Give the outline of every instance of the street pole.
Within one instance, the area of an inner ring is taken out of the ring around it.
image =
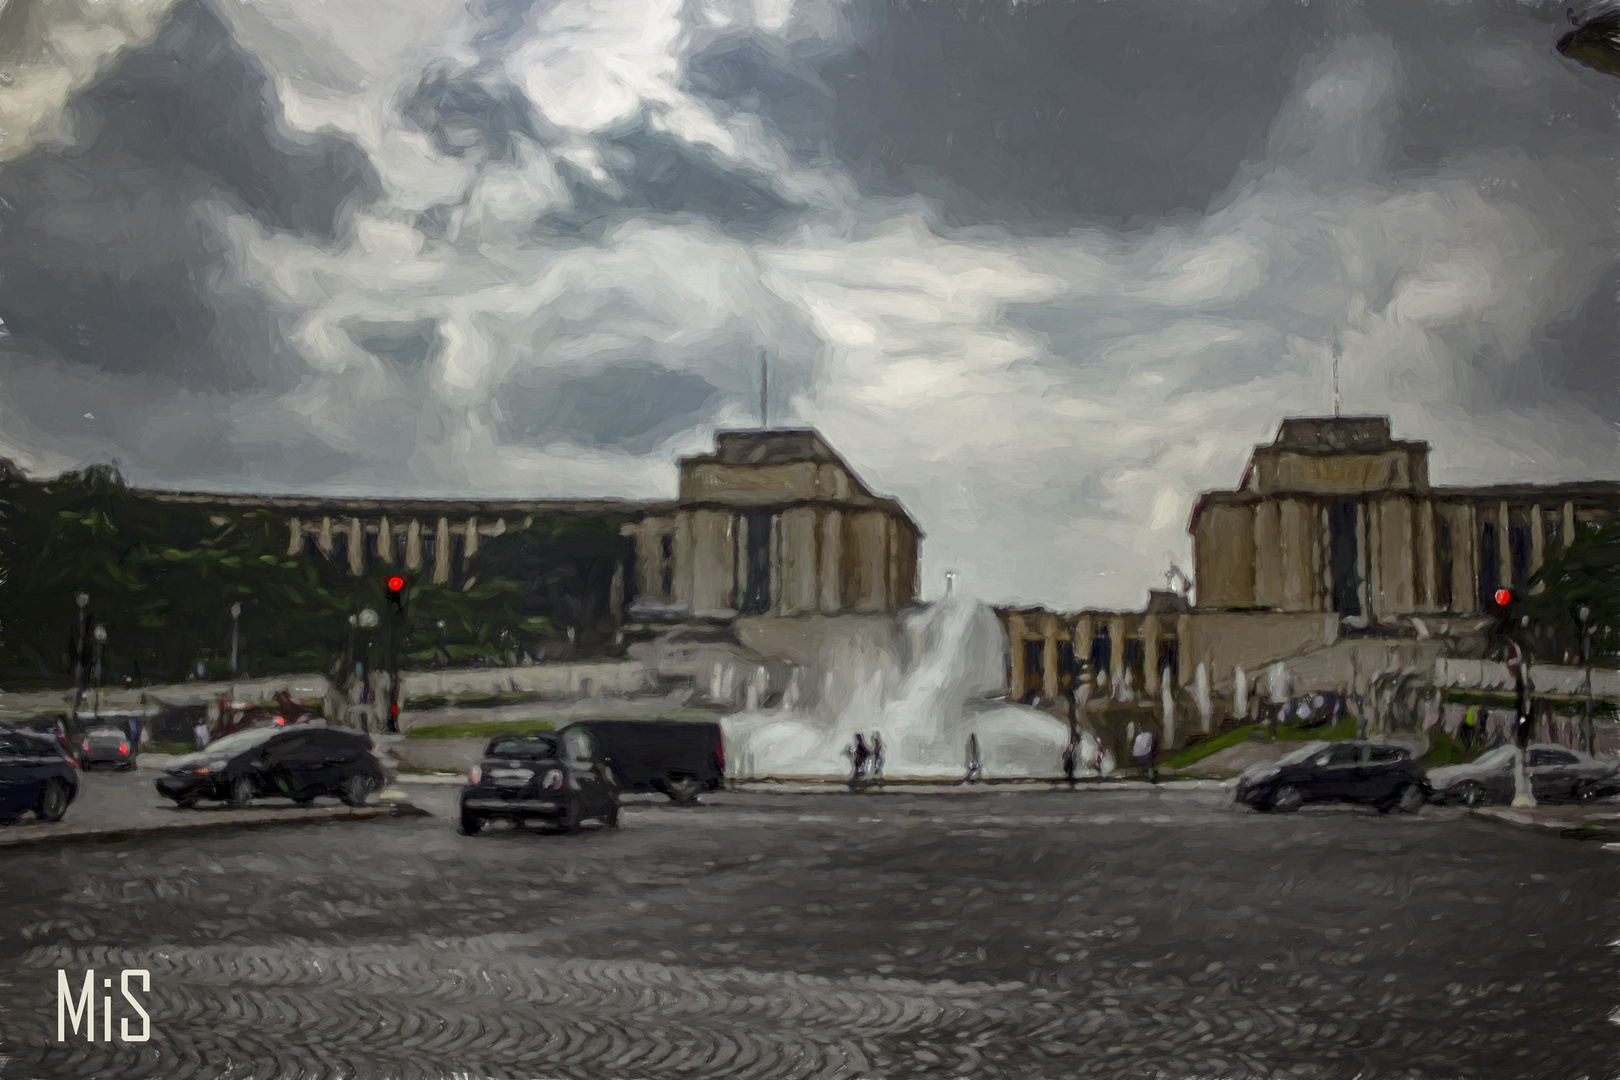
[[[94,715],[99,718],[99,708],[101,703],[102,657],[103,647],[107,639],[107,632],[104,625],[97,624],[93,630],[94,650],[94,656],[92,674],[92,680],[95,686],[95,694]]]
[[[1514,748],[1514,795],[1511,806],[1516,807],[1533,807],[1537,804],[1530,786],[1526,769],[1526,747],[1529,717],[1527,701],[1528,687],[1523,667],[1523,652],[1516,642],[1510,639],[1507,645],[1507,663],[1515,680],[1516,700],[1516,718],[1513,732]]]
[[[233,679],[238,673],[239,619],[242,608],[241,603],[232,603],[230,610],[232,618],[231,648],[230,657],[230,669]]]
[[[1582,630],[1581,659],[1586,669],[1585,676],[1585,698],[1582,730],[1583,748],[1586,754],[1590,755],[1594,753],[1595,736],[1592,717],[1593,707],[1593,660],[1591,655],[1590,608],[1583,605],[1578,612]]]
[[[87,593],[80,592],[75,595],[75,601],[78,609],[72,672],[74,691],[72,714],[76,721],[82,699],[84,688],[84,679],[83,664],[85,637],[86,608],[90,598]]]

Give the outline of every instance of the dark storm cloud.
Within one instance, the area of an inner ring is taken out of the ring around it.
[[[1248,446],[1269,436],[1279,415],[1326,409],[1329,341],[1343,341],[1346,407],[1392,413],[1402,434],[1436,442],[1436,479],[1576,478],[1615,469],[1616,86],[1554,55],[1563,8],[1501,2],[1210,0],[841,3],[836,0],[492,0],[462,7],[429,0],[64,0],[24,10],[0,121],[22,137],[0,142],[0,361],[7,451],[42,469],[116,455],[139,479],[191,486],[493,494],[669,494],[671,456],[705,446],[711,427],[754,420],[760,347],[772,353],[776,414],[818,425],[873,485],[901,496],[930,534],[926,573],[955,565],[981,594],[1062,602],[1133,603],[1183,545],[1187,505],[1200,488],[1235,484]]]

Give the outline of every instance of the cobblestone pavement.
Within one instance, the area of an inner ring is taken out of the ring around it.
[[[515,1077],[621,1078],[1100,1077],[1610,1077],[1620,1068],[1620,967],[1612,944],[1620,934],[1620,858],[1595,846],[1494,826],[1436,807],[1412,818],[1330,808],[1277,817],[1234,811],[1207,792],[1106,792],[930,797],[716,795],[705,808],[632,807],[618,832],[455,834],[448,816],[456,789],[415,785],[411,795],[439,815],[354,828],[316,824],[285,832],[245,831],[0,853],[0,1077]],[[56,1042],[56,973],[148,968],[152,1042]]]

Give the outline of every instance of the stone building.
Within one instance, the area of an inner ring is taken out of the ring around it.
[[[271,510],[287,520],[288,553],[328,559],[356,575],[396,568],[441,583],[460,584],[476,564],[480,548],[520,522],[538,517],[619,520],[626,551],[613,576],[608,607],[615,618],[641,622],[728,621],[739,616],[894,614],[915,599],[920,530],[899,503],[874,495],[813,429],[719,432],[716,453],[680,460],[678,498],[667,502],[608,500],[464,500],[280,497],[148,491],[141,494],[160,503],[206,510],[220,516],[250,510]]]
[[[1020,699],[1051,698],[1069,681],[1083,680],[1112,697],[1157,697],[1161,674],[1168,669],[1178,688],[1192,685],[1201,666],[1209,686],[1231,686],[1240,668],[1252,674],[1276,662],[1323,654],[1348,638],[1398,643],[1442,635],[1456,639],[1486,624],[1492,596],[1500,586],[1523,587],[1550,554],[1562,549],[1579,529],[1609,520],[1620,508],[1620,482],[1437,488],[1428,482],[1428,443],[1395,439],[1386,417],[1286,418],[1274,442],[1256,447],[1237,489],[1203,493],[1194,504],[1189,524],[1194,546],[1194,578],[1190,596],[1155,591],[1142,612],[1007,609],[1000,613],[1012,644],[1008,694]]]

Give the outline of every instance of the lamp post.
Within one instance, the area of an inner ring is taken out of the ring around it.
[[[99,709],[101,694],[102,668],[102,652],[108,637],[105,625],[97,624],[93,629],[94,653],[92,675],[92,680],[95,685],[95,699],[94,714],[99,717]]]
[[[438,619],[436,623],[439,635],[439,656],[441,665],[447,665],[449,661],[447,646],[447,629],[445,619]]]
[[[84,684],[83,660],[84,656],[86,609],[90,598],[87,593],[79,592],[74,596],[77,607],[77,619],[72,668],[72,674],[74,689],[74,700],[73,711],[75,719],[82,699]]]
[[[230,671],[233,677],[237,675],[238,667],[239,633],[239,620],[242,609],[241,602],[231,604],[230,611],[232,619],[230,662]]]
[[[1585,676],[1585,695],[1582,734],[1584,751],[1590,756],[1594,751],[1594,734],[1592,717],[1593,705],[1592,679],[1593,663],[1591,654],[1590,607],[1583,604],[1577,613],[1581,628],[1581,660],[1586,669]]]

